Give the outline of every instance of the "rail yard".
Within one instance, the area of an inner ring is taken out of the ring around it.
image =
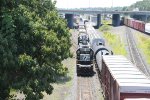
[[[68,86],[64,84],[61,86],[56,86],[54,92],[56,94],[49,96],[45,94],[44,99],[45,100],[54,99],[76,100],[137,100],[142,97],[142,100],[149,100],[150,90],[149,69],[142,54],[137,46],[135,35],[133,35],[135,31],[129,27],[125,26],[122,26],[118,28],[114,27],[112,28],[115,29],[118,34],[116,35],[120,35],[125,38],[125,41],[122,40],[122,42],[126,42],[129,57],[127,58],[121,55],[115,55],[107,43],[107,40],[103,38],[103,33],[96,30],[94,28],[90,23],[85,23],[87,24],[81,24],[81,26],[77,29],[71,31],[72,35],[71,38],[72,42],[72,46],[71,50],[73,53],[73,58],[66,59],[63,63],[70,69],[74,70],[73,71],[72,81],[71,82],[72,86],[68,87]],[[92,50],[91,52],[87,52],[88,50]],[[66,98],[66,94],[70,94],[67,96]],[[17,97],[22,98],[22,97],[17,96]],[[81,48],[85,48],[86,49],[81,49]],[[64,91],[64,93],[61,92]],[[118,30],[123,30],[121,31]]]
[[[150,0],[74,0],[1,0],[0,9],[0,52],[0,100],[150,100]]]
[[[87,23],[86,25],[85,23],[86,36],[83,37],[83,35],[81,36],[82,38],[78,44],[79,47],[83,43],[81,42],[86,42],[85,41],[91,45],[90,47],[87,47],[92,49],[94,53],[93,60],[94,58],[94,66],[92,66],[90,70],[88,67],[84,66],[84,68],[80,67],[80,73],[81,75],[77,77],[78,79],[78,85],[79,85],[77,89],[78,90],[77,94],[78,100],[96,100],[93,96],[93,89],[94,85],[89,76],[92,77],[91,75],[91,71],[94,71],[96,75],[97,74],[102,91],[101,91],[103,95],[103,99],[108,100],[127,100],[128,98],[132,98],[136,99],[141,98],[148,98],[150,99],[149,95],[150,91],[150,81],[148,77],[149,77],[149,69],[146,65],[140,52],[138,49],[132,34],[130,28],[126,27],[125,29],[126,33],[126,39],[129,51],[129,54],[131,61],[126,59],[124,56],[118,55],[113,54],[113,51],[109,50],[108,47],[106,47],[104,39],[100,36],[97,32],[90,24],[91,23]],[[81,32],[79,28],[79,33],[78,37],[82,34],[79,34],[84,32],[83,31]],[[77,70],[77,75],[79,75],[78,72]],[[82,26],[82,30],[83,30],[83,25]],[[86,87],[85,91],[83,88],[85,88]],[[87,60],[83,61],[86,62]],[[124,86],[125,90],[123,88]],[[79,59],[78,57],[77,60]],[[131,79],[132,81],[129,80]]]

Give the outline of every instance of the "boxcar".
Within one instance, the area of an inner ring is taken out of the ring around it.
[[[135,20],[135,23],[133,28],[136,29],[138,29],[139,23],[139,21],[137,20]]]
[[[138,30],[142,32],[145,32],[145,22],[141,21],[139,21],[139,23]]]
[[[129,18],[128,21],[128,26],[132,28],[133,28],[134,20],[135,19]]]
[[[145,31],[146,33],[150,33],[150,23],[146,23],[145,26]]]
[[[124,25],[128,25],[128,18],[124,17]]]
[[[145,22],[137,20],[131,19],[133,18],[124,18],[124,25],[128,26],[137,30],[142,31],[140,32],[145,32],[150,33],[150,26],[148,23],[146,26]]]
[[[143,98],[150,99],[150,80],[135,66],[123,56],[117,55],[113,56],[109,55],[102,57],[102,70],[101,75],[102,75],[101,79],[102,87],[104,91],[105,97],[106,100],[126,100],[130,98],[131,99],[136,99]]]
[[[128,19],[128,25],[130,28],[131,19]]]
[[[133,29],[135,21],[134,19],[129,19],[131,20],[130,24],[130,28],[131,26]]]

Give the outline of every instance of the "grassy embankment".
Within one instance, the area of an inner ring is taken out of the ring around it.
[[[136,35],[138,42],[138,47],[141,49],[144,54],[146,58],[146,61],[149,65],[150,63],[150,37],[148,37],[142,34],[136,34]]]
[[[68,68],[68,72],[67,76],[63,77],[58,77],[58,79],[57,79],[55,84],[53,84],[54,89],[52,94],[50,95],[46,95],[48,94],[44,93],[44,100],[65,100],[68,96],[72,95],[70,94],[71,90],[72,86],[73,86],[73,82],[75,67],[74,68],[75,62],[76,61],[72,58],[69,58],[67,59],[62,62],[64,66],[66,66]]]
[[[106,42],[111,48],[114,54],[121,55],[122,55],[126,56],[127,54],[126,50],[125,49],[125,44],[121,42],[121,38],[120,37],[118,34],[112,33],[110,31],[112,27],[106,24],[110,23],[107,21],[103,21],[103,26],[100,27],[100,31],[103,32],[103,35],[106,41]]]
[[[44,93],[44,100],[63,100],[71,96],[70,92],[71,92],[72,87],[74,84],[73,80],[74,80],[75,69],[74,65],[75,67],[75,58],[74,60],[73,56],[75,56],[74,50],[75,49],[71,48],[72,58],[65,59],[62,63],[64,67],[65,66],[68,70],[68,71],[67,75],[63,77],[59,77],[56,79],[56,83],[53,84],[54,89],[52,94],[50,95],[46,95],[48,94]],[[72,31],[74,30],[70,30],[70,33],[74,32]]]

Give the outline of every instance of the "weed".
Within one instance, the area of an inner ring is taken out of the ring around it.
[[[150,38],[143,36],[145,35],[140,34],[135,36],[139,39],[137,39],[138,41],[138,46],[143,52],[146,58],[146,61],[149,65],[150,63]]]
[[[125,49],[125,44],[121,43],[120,36],[116,35],[117,34],[112,34],[109,32],[104,32],[104,37],[106,40],[108,44],[112,49],[114,53],[114,54],[118,54],[125,55],[126,57],[127,53]]]

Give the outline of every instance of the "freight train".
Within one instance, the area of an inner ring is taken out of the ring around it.
[[[84,72],[86,71],[88,75],[92,73],[93,71],[93,62],[94,64],[93,60],[94,54],[92,49],[89,43],[89,37],[87,33],[86,32],[85,27],[83,25],[79,25],[79,29],[77,30],[79,30],[78,39],[78,48],[76,52],[76,68],[77,74],[78,76],[82,74],[86,74]],[[82,31],[80,31],[81,29]],[[83,31],[84,29],[85,31]]]
[[[93,48],[94,56],[94,60],[96,67],[97,70],[97,64],[101,64],[102,59],[102,55],[113,55],[113,52],[106,47],[105,45],[105,41],[104,40],[100,35],[94,28],[90,23],[86,23],[86,27],[87,33],[89,36],[90,43],[92,50]]]
[[[136,30],[150,34],[150,23],[146,23],[142,21],[136,20],[132,18],[127,18],[125,17],[123,18],[124,24],[125,25],[132,28],[136,29]]]
[[[92,46],[92,47],[94,54],[95,59],[95,63],[100,81],[102,87],[103,93],[105,100],[150,100],[150,79],[146,76],[133,64],[129,61],[123,56],[117,55],[113,55],[113,53],[111,50],[107,49],[105,45],[97,45],[97,43],[93,43]],[[91,34],[96,34],[96,31],[93,33]],[[104,41],[103,44],[105,44]]]
[[[79,30],[78,39],[78,48],[76,52],[76,67],[77,75],[80,75],[84,73],[85,71],[82,70],[87,70],[88,68],[88,71],[86,71],[86,74],[91,74],[92,71],[93,73],[93,69],[94,61],[96,58],[96,56],[101,57],[101,55],[108,55],[113,53],[111,52],[104,46],[105,44],[104,39],[102,39],[95,30],[93,26],[89,23],[85,22],[87,23],[83,26],[84,25],[79,25],[79,27],[78,32]],[[81,30],[87,30],[85,31],[79,31]]]
[[[121,55],[116,55],[110,56],[112,55],[102,56],[102,64],[97,64],[99,69],[101,69],[99,73],[100,78],[104,96],[105,98],[105,100],[150,100],[150,79],[147,78],[139,69],[123,56]]]
[[[100,81],[103,91],[104,99],[107,100],[150,100],[150,79],[144,74],[133,64],[123,56],[121,55],[113,55],[113,52],[107,48],[106,49],[105,42],[100,36],[94,37],[98,34],[97,33],[95,30],[95,29],[89,27],[93,27],[91,25],[87,24],[86,27],[87,33],[89,36],[90,44],[94,54],[95,66],[97,70]],[[101,41],[94,41],[94,39],[98,39],[97,38]]]

